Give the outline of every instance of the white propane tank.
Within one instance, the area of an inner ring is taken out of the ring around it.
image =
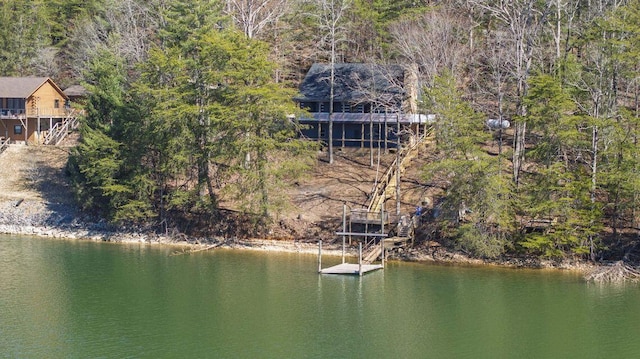
[[[507,120],[491,119],[486,120],[486,124],[489,128],[494,129],[501,129],[499,128],[505,129],[510,127],[510,122]]]

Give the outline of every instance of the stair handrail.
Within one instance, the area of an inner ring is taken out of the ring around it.
[[[427,138],[431,135],[432,131],[431,129],[423,135],[418,137],[416,142],[413,145],[402,148],[398,157],[396,157],[385,173],[382,179],[373,190],[370,196],[370,202],[368,206],[368,211],[377,211],[380,205],[380,201],[386,194],[386,190],[390,182],[395,175],[398,159],[400,159],[401,166],[408,154],[419,146]]]
[[[61,122],[56,123],[49,131],[45,137],[43,143],[46,145],[52,144],[57,145],[65,138],[70,130],[75,130],[79,125],[77,116],[78,110],[73,108],[72,110],[65,119]]]
[[[0,154],[6,150],[8,148],[9,140],[8,138],[0,138]]]
[[[57,133],[60,122],[56,122],[49,130],[45,136],[43,143],[46,145],[50,144],[52,140],[56,134]]]

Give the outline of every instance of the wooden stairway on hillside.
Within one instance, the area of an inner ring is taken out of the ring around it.
[[[378,259],[382,253],[382,249],[381,246],[376,244],[377,245],[373,245],[363,257],[363,263],[371,264],[372,263]]]
[[[0,137],[0,155],[7,148],[9,143],[9,139],[6,139],[2,137]]]
[[[390,198],[395,193],[395,189],[398,184],[396,182],[410,162],[418,155],[420,147],[432,138],[431,135],[432,131],[430,131],[423,136],[419,137],[413,145],[403,148],[398,156],[389,167],[381,179],[377,184],[371,193],[368,208],[368,212],[379,212],[386,200]]]
[[[78,118],[82,113],[82,111],[77,109],[72,109],[70,113],[64,118],[62,122],[56,123],[48,132],[43,141],[43,144],[48,145],[57,145],[64,140],[69,133],[73,130],[77,129],[78,125]]]

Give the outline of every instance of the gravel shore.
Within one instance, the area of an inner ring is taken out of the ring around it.
[[[312,214],[338,212],[325,206],[331,203],[324,200],[319,203],[314,202],[314,187],[310,185],[301,186],[299,202],[311,207],[301,206],[301,215],[296,219],[280,220],[280,237],[292,239],[281,240],[230,238],[192,238],[185,236],[162,236],[151,231],[122,227],[117,228],[80,214],[74,203],[72,193],[63,173],[69,149],[46,146],[11,146],[2,154],[3,170],[0,179],[0,234],[37,236],[47,238],[59,238],[131,243],[186,245],[185,251],[222,248],[303,253],[317,253],[317,239],[324,239],[323,252],[329,255],[341,255],[340,244],[334,241],[332,226],[319,225],[328,219]],[[459,253],[448,252],[442,248],[435,250],[427,243],[417,247],[400,250],[391,254],[390,258],[395,260],[478,265],[494,265],[511,267],[546,268],[558,268],[574,270],[582,270],[593,267],[583,262],[557,262],[511,258],[488,261],[469,258]],[[357,256],[357,249],[351,247],[346,253],[350,256]],[[328,184],[315,181],[318,188],[327,189]],[[362,185],[363,178],[353,178],[353,182]],[[332,177],[320,173],[316,176],[321,179]]]

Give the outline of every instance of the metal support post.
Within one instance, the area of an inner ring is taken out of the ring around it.
[[[322,240],[319,240],[318,243],[319,248],[318,253],[318,273],[321,273],[322,271],[322,263],[321,259],[322,255]]]
[[[358,268],[358,272],[359,276],[362,276],[362,244],[360,241],[359,246],[359,251]]]
[[[342,262],[344,265],[345,261],[345,247],[346,235],[343,234],[342,237]],[[346,226],[346,204],[343,204],[343,230],[345,233],[347,229]]]

